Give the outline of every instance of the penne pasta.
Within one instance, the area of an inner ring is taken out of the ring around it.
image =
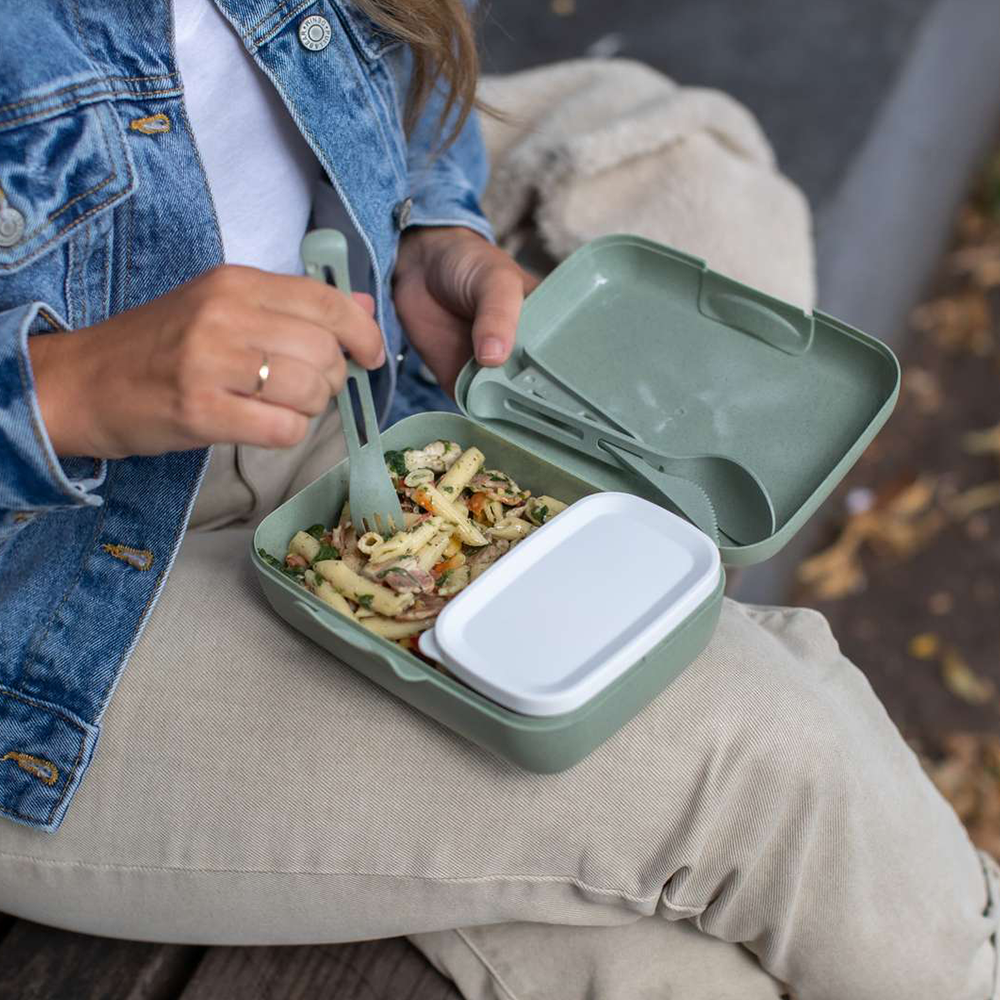
[[[421,549],[416,556],[418,564],[424,571],[429,571],[437,562],[441,561],[447,548],[451,546],[452,537],[448,530],[439,530],[437,536]],[[460,541],[457,549],[461,548]]]
[[[319,583],[314,591],[316,595],[327,604],[348,618],[354,619],[354,614],[345,597],[340,594],[328,581],[324,579]]]
[[[370,556],[377,547],[384,542],[384,537],[375,532],[367,532],[357,539],[357,547],[363,553]]]
[[[304,531],[298,531],[293,537],[289,543],[288,549],[289,553],[301,555],[311,564],[320,551],[321,545],[320,541],[311,535]]]
[[[442,524],[442,518],[435,516],[411,529],[398,532],[390,538],[382,541],[371,549],[368,554],[373,562],[382,562],[415,554],[434,537],[438,534]]]
[[[519,518],[509,517],[498,522],[493,526],[486,529],[488,536],[510,540],[521,539],[536,530],[536,526]]]
[[[416,621],[397,621],[393,619],[377,615],[373,615],[360,620],[360,624],[370,631],[385,638],[395,640],[418,634],[433,626],[433,619],[427,619]]]
[[[442,477],[438,484],[438,489],[449,498],[456,499],[472,478],[483,466],[485,459],[483,452],[477,448],[471,447],[461,453],[459,457]]]
[[[464,506],[451,501],[434,486],[421,486],[414,491],[414,497],[419,504],[452,524],[463,543],[475,546],[487,545],[488,540],[468,517],[468,511]],[[464,517],[457,511],[460,506],[464,511]]]
[[[341,560],[324,560],[317,563],[313,568],[341,594],[363,607],[389,617],[397,615],[414,603],[413,594],[399,594],[388,588],[362,577]]]
[[[443,596],[451,596],[457,593],[463,589],[470,583],[471,577],[471,572],[470,567],[463,565],[447,573],[447,578],[440,582],[438,588],[438,593]]]
[[[542,495],[528,500],[525,511],[526,519],[539,526],[545,523],[557,514],[566,509],[566,504],[547,495]]]

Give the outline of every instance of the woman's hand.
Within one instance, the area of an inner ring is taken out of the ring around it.
[[[401,239],[394,281],[394,300],[399,317],[411,343],[448,393],[453,395],[457,375],[474,350],[477,361],[486,366],[500,365],[510,356],[523,299],[539,282],[518,266],[510,256],[473,231],[463,227],[430,227],[408,230]]]
[[[373,303],[368,295],[348,296],[311,278],[277,275],[248,267],[220,266],[144,305],[119,314],[98,325],[73,332],[30,336],[29,348],[43,420],[57,454],[112,458],[187,449],[225,442],[274,447],[292,446],[304,437],[311,416],[321,413],[346,381],[344,350],[365,367],[376,368],[385,361],[381,335],[372,317]],[[270,372],[260,396],[255,395],[259,371],[266,358]]]

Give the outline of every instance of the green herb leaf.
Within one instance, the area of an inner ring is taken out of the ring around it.
[[[357,597],[357,603],[367,610],[371,610],[372,603],[374,595],[370,594],[359,594]]]
[[[320,540],[326,531],[325,526],[319,523],[317,523],[306,529],[306,533],[318,540]]]
[[[438,577],[437,582],[437,588],[440,589],[440,587],[444,585],[453,572],[453,570],[446,570]]]
[[[322,544],[313,562],[318,562],[323,560],[338,559],[340,558],[340,553],[338,549],[332,545]]]
[[[445,492],[450,493],[454,492],[454,488],[451,486],[447,486],[447,485],[442,487],[442,491]]]
[[[258,549],[258,553],[262,560],[268,565],[274,568],[281,570],[285,569],[284,564],[279,560],[261,547]]]
[[[399,450],[393,450],[385,453],[385,459],[387,467],[398,476],[405,476],[408,470],[407,469],[404,452]]]

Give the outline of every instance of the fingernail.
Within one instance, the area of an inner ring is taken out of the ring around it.
[[[482,362],[498,361],[503,357],[504,351],[504,346],[502,341],[496,337],[488,337],[480,344],[479,359]]]
[[[385,363],[386,359],[386,354],[384,344],[380,349],[379,353],[376,359],[376,367],[381,367]]]

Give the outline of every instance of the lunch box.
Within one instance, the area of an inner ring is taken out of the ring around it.
[[[551,273],[524,303],[513,354],[501,368],[485,369],[470,361],[459,377],[455,395],[462,414],[431,412],[408,417],[382,433],[385,450],[418,447],[441,438],[483,450],[487,468],[501,469],[534,495],[547,494],[570,504],[599,492],[625,493],[668,508],[663,492],[604,449],[610,442],[702,487],[719,513],[718,551],[723,565],[742,566],[764,561],[784,546],[837,485],[887,419],[899,394],[900,367],[891,351],[878,340],[818,311],[809,313],[712,271],[698,258],[633,235],[602,236],[577,251]],[[586,701],[568,711],[539,716],[507,708],[340,614],[260,558],[259,548],[281,560],[294,533],[314,523],[335,524],[349,488],[346,459],[265,517],[254,534],[251,557],[268,602],[281,617],[351,667],[460,735],[531,771],[550,774],[574,765],[636,715],[700,654],[712,636],[720,612],[724,585],[722,564],[715,585],[662,639]],[[756,484],[766,498],[773,517],[768,531],[753,533],[734,516],[760,499],[739,492]],[[540,609],[536,620],[516,623],[528,635],[556,627]],[[536,536],[557,526],[558,516],[482,576],[480,584]],[[719,456],[745,471],[743,477],[719,476]],[[730,523],[743,537],[738,540],[725,532]]]

